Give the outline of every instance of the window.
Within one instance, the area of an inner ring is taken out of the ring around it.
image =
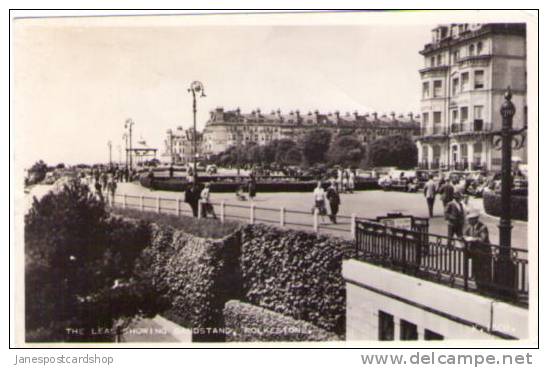
[[[400,319],[400,340],[406,341],[413,340],[418,340],[418,335],[417,326],[414,324],[402,319],[401,321]]]
[[[469,73],[467,72],[461,74],[461,92],[468,90],[469,88],[468,83],[469,85]]]
[[[452,123],[454,124],[458,122],[458,111],[459,110],[455,109],[453,110],[452,111]]]
[[[477,47],[477,51],[476,51],[478,55],[482,53],[483,49],[483,44],[482,42],[478,42]]]
[[[468,107],[461,107],[460,110],[460,120],[462,124],[468,120]]]
[[[440,65],[442,65],[442,55],[440,54],[441,55],[437,55],[437,63],[438,67]]]
[[[477,105],[475,106],[474,107],[474,131],[482,131],[483,129],[483,106]]]
[[[475,51],[475,47],[474,44],[470,44],[472,45],[469,45],[469,56],[473,56]]]
[[[425,329],[424,334],[424,339],[427,340],[444,340],[444,339],[443,335],[437,333],[427,329]]]
[[[457,95],[458,92],[459,80],[458,78],[453,78],[452,83],[452,94],[453,96]]]
[[[422,87],[423,98],[425,99],[430,97],[429,84],[429,82],[423,82],[423,89]]]
[[[441,112],[439,111],[435,111],[433,114],[433,123],[436,124],[440,124],[441,122]]]
[[[474,89],[480,89],[484,88],[484,71],[482,70],[477,70],[475,71],[474,72]]]
[[[433,82],[433,97],[441,97],[442,95],[442,82],[441,80],[437,80]]]
[[[457,63],[460,57],[459,52],[458,50],[457,50],[453,52],[453,63]]]
[[[379,335],[378,337],[379,341],[390,341],[394,340],[394,317],[391,315],[382,311],[379,311]]]
[[[424,112],[422,115],[422,122],[424,126],[428,125],[429,121],[429,114],[428,112]]]
[[[433,55],[430,59],[430,66],[433,67],[435,66],[435,58]]]

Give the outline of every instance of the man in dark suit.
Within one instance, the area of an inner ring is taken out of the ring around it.
[[[427,203],[429,212],[429,217],[432,218],[433,216],[433,212],[436,193],[436,185],[433,179],[433,175],[429,175],[429,179],[424,188],[424,195],[426,198]]]
[[[463,229],[465,217],[465,212],[464,207],[462,203],[462,195],[459,191],[453,193],[453,199],[449,202],[447,204],[445,208],[445,218],[448,223],[448,237],[451,238],[456,235],[459,239],[463,237]]]
[[[443,204],[444,208],[445,208],[450,201],[452,201],[454,192],[455,192],[454,187],[451,182],[450,180],[445,181],[443,178],[440,182],[440,187],[439,192],[441,196],[441,200]]]

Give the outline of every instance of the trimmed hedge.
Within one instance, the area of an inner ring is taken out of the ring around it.
[[[511,219],[519,220],[528,221],[528,196],[518,195],[512,194],[511,201]],[[490,190],[484,190],[483,195],[483,203],[485,212],[490,215],[499,217],[501,214],[501,198],[500,194]]]
[[[171,313],[177,316],[176,322],[186,327],[202,331],[208,328],[218,328],[223,325],[222,314],[225,302],[230,299],[239,298],[241,294],[241,279],[238,271],[239,247],[240,237],[238,231],[221,239],[211,239],[199,238],[167,226],[160,226],[152,224],[152,243],[144,252],[144,256],[147,261],[149,277],[157,293],[163,297],[168,305]],[[198,333],[193,334],[193,341],[223,341],[225,334],[217,333]]]
[[[223,313],[224,317],[226,337],[226,341],[231,342],[269,342],[292,341],[332,341],[339,340],[337,335],[329,332],[317,327],[310,323],[294,319],[272,311],[235,300],[231,300],[225,304]]]
[[[296,181],[292,182],[280,181],[258,181],[256,186],[257,192],[312,192],[317,185],[317,181],[313,180],[307,181]],[[158,190],[177,191],[182,192],[188,184],[180,178],[155,178],[153,189]],[[231,182],[221,182],[210,180],[206,177],[199,177],[200,182],[210,182],[212,192],[235,192],[242,183],[237,181]],[[355,190],[371,190],[380,188],[376,180],[360,180],[355,183]],[[147,188],[151,188],[151,180],[147,177],[140,177],[140,184]]]
[[[243,284],[244,301],[254,304],[296,319],[310,322],[317,326],[344,338],[345,330],[346,294],[344,281],[342,275],[342,261],[354,255],[353,243],[339,239],[295,230],[279,229],[270,226],[258,224],[259,225],[249,225],[242,229],[241,268]]]

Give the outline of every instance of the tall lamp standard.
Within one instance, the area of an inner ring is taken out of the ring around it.
[[[112,166],[112,142],[109,140],[107,143],[107,144],[109,151],[109,166]]]
[[[193,155],[194,159],[193,166],[194,182],[197,183],[198,174],[197,173],[197,160],[198,156],[197,147],[197,141],[196,118],[197,109],[196,98],[197,93],[199,97],[206,97],[203,84],[199,81],[193,81],[190,86],[188,90],[189,93],[192,93],[193,101],[193,133],[192,137],[193,141]]]
[[[124,133],[122,137],[125,143],[125,164],[127,170],[128,168],[129,163],[128,148],[128,134],[126,133]]]
[[[129,168],[131,169],[133,168],[132,149],[132,126],[134,125],[134,121],[130,118],[129,118],[125,121],[125,125],[124,125],[126,129],[129,129]]]
[[[511,192],[513,179],[511,161],[512,149],[519,149],[523,147],[525,142],[525,132],[527,128],[527,123],[525,120],[523,128],[516,130],[512,128],[513,121],[513,117],[516,111],[515,107],[511,100],[513,95],[509,86],[504,96],[505,100],[501,106],[500,111],[502,118],[502,127],[500,131],[494,133],[494,135],[499,137],[494,143],[496,148],[501,150],[501,213],[499,225],[499,241],[501,258],[497,266],[495,277],[499,284],[509,288],[510,293],[513,292],[515,281],[515,270],[511,260],[511,234],[512,230],[511,217]]]

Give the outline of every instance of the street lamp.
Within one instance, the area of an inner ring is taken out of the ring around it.
[[[126,133],[124,133],[122,137],[125,143],[125,162],[126,170],[128,167],[128,158],[129,160],[128,151],[128,134]]]
[[[524,146],[525,138],[525,131],[527,128],[527,123],[525,120],[523,128],[516,130],[512,129],[513,117],[516,111],[515,107],[511,100],[513,95],[509,86],[504,96],[505,100],[502,105],[500,111],[502,118],[502,126],[500,131],[494,133],[494,136],[500,137],[494,141],[495,147],[501,150],[501,213],[499,225],[499,241],[501,258],[497,265],[495,277],[498,283],[510,288],[510,293],[514,286],[515,274],[514,266],[510,259],[511,255],[511,233],[512,229],[511,220],[511,190],[513,181],[511,163],[512,149],[519,149]]]
[[[206,97],[203,84],[199,81],[193,81],[190,86],[188,90],[189,93],[192,93],[193,101],[193,136],[192,134],[193,142],[193,153],[194,159],[193,168],[194,178],[194,182],[197,183],[197,177],[198,179],[197,170],[197,159],[198,155],[197,146],[197,141],[196,118],[197,109],[196,104],[196,94],[200,97]]]
[[[109,166],[112,166],[112,142],[109,140],[107,143],[107,144],[109,151]]]
[[[129,166],[131,170],[133,168],[132,151],[132,127],[134,124],[133,120],[131,118],[129,118],[125,120],[125,125],[124,125],[126,129],[129,129]]]

